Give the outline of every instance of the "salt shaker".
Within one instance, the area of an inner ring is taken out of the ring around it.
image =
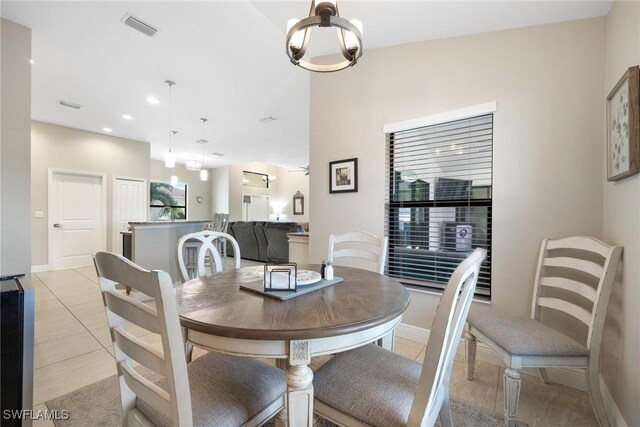
[[[333,273],[333,266],[331,261],[327,261],[324,273],[324,276],[325,280],[333,280],[334,276]]]

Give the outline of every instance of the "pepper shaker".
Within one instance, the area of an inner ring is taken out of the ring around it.
[[[325,280],[333,280],[334,276],[333,273],[333,266],[331,261],[327,261],[329,262],[326,262],[325,272],[324,276]]]
[[[324,280],[325,277],[325,274],[326,264],[325,260],[321,260],[321,265],[320,272],[321,276]]]

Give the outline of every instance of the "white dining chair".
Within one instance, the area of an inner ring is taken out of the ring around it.
[[[211,230],[218,232],[227,233],[230,215],[222,213],[214,213],[213,217],[212,222]],[[215,241],[218,252],[223,255],[226,260],[227,254],[227,248],[226,243],[223,239],[219,239]]]
[[[452,426],[449,404],[449,383],[452,364],[475,289],[481,264],[486,256],[486,249],[477,249],[458,266],[452,275],[440,299],[429,336],[423,364],[371,344],[354,350],[338,354],[318,369],[314,378],[314,413],[340,426],[376,426],[383,427],[406,426],[433,426],[439,415],[442,426]]]
[[[329,237],[328,261],[334,262],[335,259],[346,258],[366,260],[370,267],[368,270],[384,274],[388,242],[388,237],[379,237],[367,232],[358,231],[341,234],[331,234]]]
[[[286,386],[282,371],[254,359],[209,353],[187,365],[183,348],[182,336],[174,290],[170,276],[164,271],[147,271],[118,255],[106,252],[97,252],[94,259],[110,331],[119,380],[123,426],[189,426],[196,425],[253,426],[260,425],[283,409]],[[162,346],[160,350],[127,331],[127,322],[160,335]],[[116,284],[123,284],[154,298],[155,308],[116,290]],[[154,383],[150,379],[152,375],[162,378]],[[134,361],[146,368],[134,367]]]
[[[230,235],[224,232],[210,231],[206,230],[204,231],[187,234],[181,237],[177,243],[177,260],[181,278],[183,283],[195,277],[201,277],[207,274],[206,267],[207,254],[211,260],[211,269],[215,272],[222,271],[223,267],[222,262],[218,248],[218,242],[231,242],[234,248],[235,269],[240,268],[241,262],[240,248],[237,241]]]
[[[364,260],[368,270],[376,272],[380,274],[384,274],[388,244],[388,237],[379,237],[367,232],[359,231],[340,234],[331,234],[329,237],[329,243],[327,260],[334,263],[335,259],[343,259],[346,266],[350,259]],[[388,350],[393,350],[395,339],[395,329],[378,341],[378,344]]]
[[[586,383],[598,421],[603,426],[609,426],[602,399],[599,377],[600,349],[603,328],[609,299],[622,250],[620,246],[609,246],[591,237],[577,236],[556,240],[543,239],[541,247],[534,284],[531,318],[471,314],[468,320],[466,347],[467,379],[473,380],[477,341],[482,341],[502,358],[507,367],[503,375],[504,399],[504,413],[509,426],[515,425],[521,385],[519,369],[530,367],[539,368],[540,378],[545,383],[549,382],[545,368],[555,367],[586,368]],[[543,322],[542,313],[548,309],[573,317],[586,327],[586,342],[564,334]]]

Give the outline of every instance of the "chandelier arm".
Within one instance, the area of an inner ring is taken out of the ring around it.
[[[348,51],[344,40],[344,33],[345,29],[339,28],[337,32],[338,34],[338,39],[340,48],[342,52],[342,54],[347,60],[351,61],[355,59],[355,53],[352,57]]]

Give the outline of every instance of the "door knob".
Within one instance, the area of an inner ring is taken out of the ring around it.
[[[58,228],[62,228],[62,225],[58,223],[55,223],[54,222],[53,227]]]

